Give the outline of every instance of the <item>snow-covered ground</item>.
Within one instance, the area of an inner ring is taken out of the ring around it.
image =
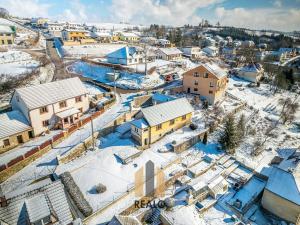
[[[92,45],[88,45],[70,46],[63,46],[64,55],[67,57],[73,57],[77,58],[86,57],[100,57],[98,58],[104,57],[108,54],[121,48],[125,46],[127,46],[123,44],[96,44]]]
[[[89,95],[93,95],[91,96],[95,95],[107,92],[107,91],[102,88],[89,83],[86,83],[85,81],[84,85],[85,87],[88,91]]]
[[[164,84],[164,80],[159,75],[155,73],[151,75],[144,76],[143,74],[131,73],[124,71],[120,72],[120,78],[115,82],[116,86],[126,89],[148,89],[156,87]],[[100,82],[105,83],[111,86],[114,86],[114,82],[111,82],[106,79],[106,74],[109,72],[113,72],[112,68],[108,67],[93,65],[80,61],[75,63],[68,67],[69,71],[77,73],[85,77],[88,77],[96,80]]]
[[[247,123],[251,128],[255,130],[255,134],[248,134],[236,151],[236,158],[260,172],[268,174],[267,167],[272,158],[276,155],[283,155],[288,151],[299,147],[300,139],[300,131],[295,129],[293,124],[284,125],[279,123],[276,129],[273,130],[272,134],[265,143],[262,153],[257,156],[253,156],[252,153],[254,149],[254,143],[259,140],[263,140],[265,137],[265,132],[279,119],[279,115],[283,107],[278,103],[279,99],[289,97],[293,99],[295,94],[288,91],[281,91],[275,94],[271,91],[269,85],[265,84],[261,84],[260,87],[254,87],[250,88],[245,86],[250,83],[236,78],[231,78],[229,84],[228,92],[240,99],[248,104],[248,107],[238,113],[237,117],[243,113],[246,117]],[[300,109],[296,114],[296,119],[300,119]],[[236,87],[235,84],[242,84],[242,87]]]
[[[11,76],[18,76],[18,75],[33,71],[33,70],[39,66],[39,62],[35,60],[32,59],[31,55],[25,52],[14,50],[9,50],[6,52],[0,52],[0,68],[1,74],[5,75],[6,78],[9,78]]]

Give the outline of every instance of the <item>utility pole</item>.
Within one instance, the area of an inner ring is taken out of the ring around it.
[[[144,46],[145,60],[145,75],[147,75],[147,54],[146,43]]]
[[[94,133],[93,120],[92,116],[91,118],[91,123],[92,137],[92,146],[93,152],[95,150],[95,146]]]

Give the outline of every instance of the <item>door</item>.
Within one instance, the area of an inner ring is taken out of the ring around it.
[[[187,91],[187,93],[190,93],[190,88],[188,88]]]
[[[17,138],[18,143],[23,143],[23,139],[22,135],[18,135]]]
[[[33,138],[33,131],[29,131],[28,134],[29,138]]]

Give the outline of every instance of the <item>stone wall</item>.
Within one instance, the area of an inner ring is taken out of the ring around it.
[[[203,139],[206,132],[208,136],[208,129],[201,131],[200,133],[180,143],[172,144],[171,146],[172,150],[176,153],[180,153],[190,148],[200,141],[203,141]]]

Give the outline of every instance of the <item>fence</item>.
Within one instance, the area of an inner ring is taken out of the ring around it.
[[[105,112],[105,111],[106,110],[102,109],[99,111],[97,111],[90,116],[85,118],[67,129],[66,131],[63,131],[49,139],[45,141],[38,146],[36,146],[24,153],[24,154],[16,156],[15,158],[6,163],[0,163],[0,183],[4,181],[11,176],[41,156],[49,150],[58,144],[71,134],[77,130],[79,128],[91,121],[91,119],[95,119],[96,118]],[[115,101],[115,97],[113,101],[108,104],[110,105]]]
[[[172,149],[175,153],[180,153],[184,151],[193,146],[200,141],[203,141],[205,134],[208,135],[208,129],[202,131],[198,134],[178,144],[173,144],[171,145]]]

